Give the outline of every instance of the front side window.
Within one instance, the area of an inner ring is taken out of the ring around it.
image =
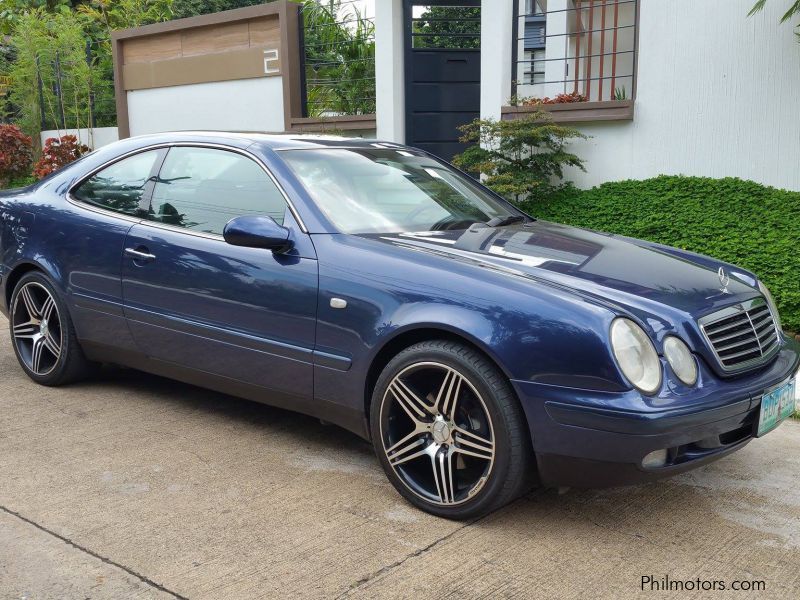
[[[98,172],[86,180],[72,191],[72,195],[76,200],[105,209],[130,215],[137,215],[139,211],[139,205],[159,154],[159,150],[153,150],[131,156],[114,163]]]
[[[486,222],[496,218],[517,217],[521,215],[477,185],[470,179],[437,160],[417,152],[381,148],[359,149],[282,150],[281,155],[301,181],[315,202],[337,228],[344,233],[381,233],[465,229],[478,222]]]
[[[152,198],[149,218],[155,221],[204,233],[221,234],[228,221],[236,216],[255,215],[270,216],[282,225],[287,207],[281,192],[259,164],[249,158],[235,152],[201,147],[173,147],[168,153],[157,179]]]

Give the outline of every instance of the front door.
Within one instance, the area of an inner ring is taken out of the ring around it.
[[[406,143],[430,152],[448,161],[466,149],[466,145],[458,141],[462,134],[458,128],[480,117],[480,0],[405,0],[406,42],[405,67]]]
[[[299,228],[277,187],[257,162],[242,154],[218,148],[194,147],[172,147],[165,158],[153,190],[148,219],[134,226],[127,236],[122,270],[124,311],[138,348],[152,359],[207,374],[258,386],[288,396],[310,398],[313,393],[313,372],[311,354],[314,345],[318,281],[317,263],[311,242]],[[224,226],[230,218],[251,214],[268,215],[290,229],[296,248],[285,254],[274,254],[269,250],[231,246],[221,238]]]

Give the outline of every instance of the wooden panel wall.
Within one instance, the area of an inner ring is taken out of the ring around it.
[[[160,33],[123,40],[123,64],[148,62],[240,50],[251,48],[279,48],[281,39],[279,17],[275,15],[240,22],[224,23],[193,28],[182,31]]]
[[[272,3],[252,6],[234,10],[165,22],[112,33],[118,118],[121,138],[128,136],[127,93],[134,90],[274,76],[283,76],[286,130],[290,129],[291,117],[300,115],[300,89],[299,4],[286,0],[279,0]]]

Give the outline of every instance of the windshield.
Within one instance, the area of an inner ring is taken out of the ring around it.
[[[281,152],[281,156],[290,166],[319,207],[339,230],[345,233],[369,233],[412,232],[465,229],[475,223],[517,217],[521,214],[483,190],[469,179],[437,160],[414,151],[380,148],[291,150]]]

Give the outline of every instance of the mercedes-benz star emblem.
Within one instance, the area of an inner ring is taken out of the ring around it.
[[[451,433],[450,428],[448,423],[442,420],[436,420],[433,425],[433,438],[436,443],[441,444],[445,443],[449,438]]]
[[[730,282],[730,277],[727,273],[723,267],[720,267],[718,271],[718,275],[721,286],[722,286],[721,291],[724,293],[728,293],[727,287]]]

